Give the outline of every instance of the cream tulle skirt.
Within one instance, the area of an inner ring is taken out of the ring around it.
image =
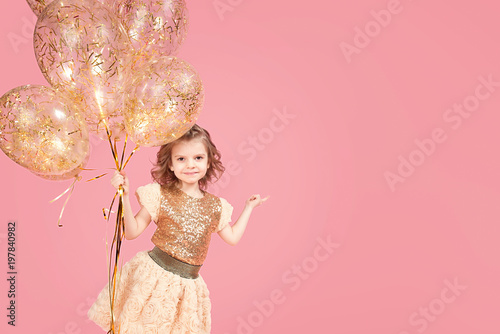
[[[116,334],[139,334],[160,333],[185,334],[190,333],[209,334],[211,327],[211,304],[207,287],[201,275],[194,279],[184,278],[165,270],[153,261],[146,251],[141,251],[122,267],[114,309]],[[88,317],[107,332],[110,328],[110,302],[108,285],[106,285],[88,312]]]

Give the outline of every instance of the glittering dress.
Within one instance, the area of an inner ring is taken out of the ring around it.
[[[201,275],[194,279],[185,278],[165,270],[152,260],[147,251],[142,251],[124,265],[121,271],[114,311],[116,333],[125,334],[168,333],[182,334],[193,333],[210,333],[211,325],[211,304],[207,287]],[[174,187],[160,186],[156,182],[137,188],[136,195],[141,205],[147,209],[157,227],[152,239],[155,246],[178,260],[194,265],[201,265],[206,257],[212,233],[220,231],[231,221],[232,207],[226,200],[205,192],[203,198],[195,198]],[[110,308],[109,287],[106,285],[88,312],[88,317],[106,331],[110,330]]]

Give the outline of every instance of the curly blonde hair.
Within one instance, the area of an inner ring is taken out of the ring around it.
[[[225,169],[221,161],[221,155],[215,145],[212,141],[209,132],[196,124],[182,136],[174,141],[161,146],[157,154],[157,161],[151,172],[152,179],[161,185],[172,185],[180,181],[170,169],[172,162],[172,149],[177,143],[190,141],[196,139],[201,139],[204,144],[207,151],[208,165],[207,173],[203,178],[199,180],[200,189],[205,190],[209,183],[214,183],[221,177]]]

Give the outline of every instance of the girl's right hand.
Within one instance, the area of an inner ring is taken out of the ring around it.
[[[116,170],[111,180],[111,183],[115,189],[119,190],[120,186],[122,187],[124,196],[129,194],[129,181],[124,171],[119,172],[117,171]]]

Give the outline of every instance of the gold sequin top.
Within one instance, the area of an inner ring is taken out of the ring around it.
[[[137,188],[136,195],[140,204],[146,208],[158,226],[151,240],[156,246],[177,259],[193,265],[201,265],[205,260],[210,242],[212,233],[221,231],[231,220],[232,206],[225,200],[206,192],[202,198],[195,198],[188,195],[180,189],[170,186],[161,186],[156,182]]]

